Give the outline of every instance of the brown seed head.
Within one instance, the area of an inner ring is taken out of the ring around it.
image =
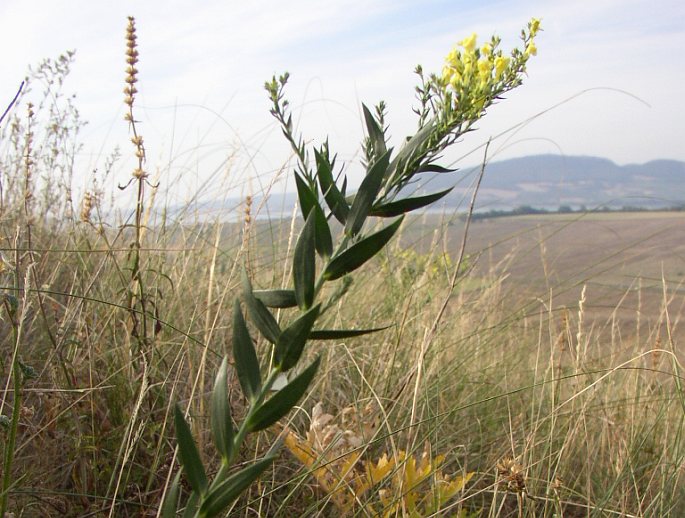
[[[91,218],[91,213],[93,208],[94,198],[92,194],[87,191],[84,195],[80,217],[81,221],[86,223],[90,222]]]
[[[526,488],[524,467],[511,458],[504,458],[497,463],[496,467],[498,474],[501,478],[501,483],[505,484],[509,490],[522,493],[526,492]]]

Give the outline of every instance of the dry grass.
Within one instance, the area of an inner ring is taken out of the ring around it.
[[[313,408],[319,401],[331,416],[358,415],[336,429],[354,431],[363,442],[351,444],[361,461],[376,462],[385,455],[406,471],[407,458],[427,455],[426,467],[442,456],[444,473],[474,475],[437,514],[448,516],[680,516],[685,514],[683,421],[685,408],[677,328],[682,311],[679,254],[664,260],[645,238],[682,241],[668,220],[641,217],[640,224],[603,220],[600,228],[612,233],[632,232],[611,250],[586,242],[593,219],[572,222],[480,223],[472,228],[470,256],[458,274],[456,288],[450,287],[461,235],[459,225],[417,219],[407,222],[397,243],[357,275],[347,297],[326,315],[328,328],[390,326],[382,332],[361,338],[311,344],[308,354],[321,353],[323,362],[310,395],[282,426],[249,440],[240,456],[245,462],[266,452],[284,427],[305,438]],[[10,416],[14,402],[20,401],[12,470],[2,474],[8,485],[9,510],[16,516],[155,516],[171,475],[177,468],[169,413],[175,400],[187,408],[206,466],[219,468],[208,437],[208,393],[222,356],[230,350],[232,297],[238,286],[237,269],[245,262],[258,288],[281,287],[288,275],[295,223],[256,220],[253,206],[244,222],[231,224],[218,220],[188,225],[167,216],[145,195],[138,217],[147,223],[132,227],[102,216],[104,195],[95,184],[89,191],[86,212],[71,198],[69,155],[78,120],[62,120],[31,129],[19,114],[2,133],[0,247],[4,256],[1,365],[3,373],[2,415]],[[333,494],[321,486],[309,468],[284,450],[272,469],[238,501],[230,516],[329,516],[338,513]],[[595,283],[632,276],[615,286],[627,293],[610,307],[597,308]],[[382,493],[374,490],[350,503],[349,514],[363,516]],[[9,382],[15,348],[26,370],[18,393]],[[659,274],[616,269],[621,265],[660,263]],[[233,415],[240,416],[246,406],[236,389],[231,400]],[[571,242],[589,247],[581,255],[562,248]],[[270,354],[266,343],[256,344],[261,357]],[[392,516],[407,514],[406,506],[394,506]],[[390,502],[402,502],[402,494],[392,493]],[[392,490],[389,477],[379,490]],[[132,245],[139,262],[132,268]],[[519,238],[519,252],[508,243]],[[30,366],[37,377],[24,376]]]

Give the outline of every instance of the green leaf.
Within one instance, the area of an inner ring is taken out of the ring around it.
[[[315,259],[315,217],[314,213],[310,213],[295,246],[293,262],[293,276],[295,296],[299,307],[302,309],[308,309],[312,305],[314,297],[316,268]]]
[[[278,289],[273,289],[271,290],[254,290],[253,295],[267,307],[278,308],[289,308],[297,306],[294,290]]]
[[[452,173],[458,170],[458,169],[447,168],[440,166],[436,164],[425,164],[417,169],[417,172],[425,172],[448,173]]]
[[[321,207],[317,205],[314,210],[315,214],[315,222],[316,250],[322,258],[327,258],[331,256],[333,252],[333,243],[330,228],[326,217]]]
[[[269,427],[283,417],[294,407],[304,394],[309,386],[316,372],[320,362],[319,356],[311,365],[268,400],[252,415],[247,425],[250,432],[259,431]]]
[[[306,219],[313,207],[318,206],[318,197],[311,189],[305,180],[297,173],[295,173],[295,179],[299,202],[303,218]]]
[[[391,224],[379,231],[361,240],[336,257],[332,259],[325,269],[323,276],[325,280],[333,280],[341,277],[353,271],[361,266],[379,252],[395,234],[401,224],[403,216]]]
[[[333,247],[331,233],[324,213],[319,203],[318,196],[307,184],[303,179],[296,174],[296,182],[301,209],[304,218],[306,221],[313,210],[315,213],[315,221],[316,251],[323,257],[330,257]]]
[[[212,395],[211,422],[211,428],[215,444],[224,461],[227,462],[231,455],[233,444],[233,428],[228,397],[227,382],[227,373],[228,359],[225,357],[217,374]]]
[[[187,502],[185,510],[181,518],[195,518],[197,513],[199,500],[199,496],[196,492],[192,492]]]
[[[181,464],[191,486],[196,493],[203,494],[207,488],[207,478],[200,456],[188,425],[178,404],[175,407],[174,420]]]
[[[319,316],[320,308],[319,304],[302,315],[283,331],[275,347],[274,353],[275,363],[282,371],[286,371],[295,366],[301,355],[314,323]]]
[[[333,340],[356,337],[381,331],[387,329],[392,326],[383,326],[385,327],[355,330],[330,330],[320,329],[311,331],[309,337],[310,340]]]
[[[233,320],[233,353],[237,375],[243,392],[247,398],[251,400],[261,391],[261,380],[259,364],[253,342],[246,325],[238,299],[236,298],[234,303]]]
[[[274,462],[275,456],[268,456],[256,462],[248,467],[244,468],[227,478],[211,490],[203,500],[200,510],[201,516],[215,516],[222,512],[236,500],[262,473],[267,468]]]
[[[281,331],[274,317],[264,304],[255,297],[252,291],[251,283],[245,270],[243,270],[243,289],[245,302],[250,316],[255,325],[262,335],[270,342],[275,344]]]
[[[360,186],[354,198],[345,229],[346,234],[354,236],[360,231],[379,192],[381,187],[383,178],[386,172],[392,150],[388,150],[370,168]]]
[[[374,116],[364,104],[362,104],[363,112],[367,128],[369,138],[374,152],[374,156],[379,157],[385,154],[387,150],[386,148],[385,137]]]
[[[371,211],[371,215],[381,217],[393,217],[421,208],[437,201],[451,192],[454,187],[427,195],[407,198],[387,203],[373,207]]]
[[[397,169],[400,165],[409,163],[414,155],[425,143],[433,133],[434,130],[435,120],[430,120],[414,135],[404,144],[388,167],[388,175],[391,176],[397,174]]]
[[[396,158],[399,161],[407,161],[424,145],[433,132],[434,128],[434,119],[426,123],[417,133],[410,138],[400,150]]]
[[[332,168],[327,156],[315,150],[315,155],[317,166],[317,177],[326,202],[333,215],[341,224],[345,224],[350,210],[343,194],[338,188],[333,177]]]
[[[181,471],[179,470],[173,480],[165,496],[160,513],[161,518],[176,518],[177,512],[180,489],[180,483]]]

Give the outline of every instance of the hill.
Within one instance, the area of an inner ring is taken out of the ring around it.
[[[607,159],[588,156],[536,155],[489,163],[486,169],[479,195],[478,207],[484,209],[509,209],[525,205],[543,208],[555,208],[565,205],[577,208],[583,205],[590,207],[605,206],[613,208],[629,206],[653,209],[671,207],[685,203],[685,162],[670,160],[656,160],[641,164],[618,165]],[[426,185],[426,190],[431,191],[449,187],[455,183],[454,175],[434,175]],[[461,182],[446,199],[446,206],[457,206],[469,190],[465,182]]]

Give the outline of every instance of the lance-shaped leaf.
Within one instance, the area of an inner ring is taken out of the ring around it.
[[[196,493],[203,494],[207,488],[207,477],[200,456],[188,425],[178,404],[176,403],[174,413],[174,420],[180,458],[183,469],[190,485]]]
[[[410,162],[413,156],[426,142],[433,133],[435,121],[434,120],[430,120],[414,135],[404,144],[390,164],[388,168],[388,176],[392,177],[394,176],[392,183],[395,183],[399,179],[395,177],[400,174],[397,171],[398,168]]]
[[[386,172],[392,150],[390,149],[379,158],[368,171],[357,192],[352,203],[348,220],[344,231],[349,235],[355,236],[361,229],[381,188],[383,178]]]
[[[269,427],[283,417],[294,407],[304,394],[309,386],[318,368],[320,361],[319,356],[312,364],[262,405],[251,417],[247,425],[250,432],[262,430]]]
[[[294,291],[298,306],[302,309],[308,309],[312,305],[314,297],[316,268],[315,257],[315,216],[314,212],[310,212],[295,246],[293,262],[293,271]]]
[[[332,254],[333,246],[331,233],[324,213],[319,203],[318,196],[300,176],[295,174],[296,183],[298,192],[298,197],[304,219],[307,220],[314,210],[315,222],[316,250],[323,257],[328,257]]]
[[[275,347],[274,353],[275,363],[282,371],[286,371],[294,367],[299,360],[314,323],[318,317],[320,310],[320,305],[317,305],[302,315],[289,326],[283,330]]]
[[[228,359],[225,357],[217,374],[212,395],[211,422],[211,428],[215,445],[225,463],[227,462],[231,455],[233,444],[233,428],[228,397],[227,382]]]
[[[375,206],[371,211],[371,215],[381,217],[393,217],[427,206],[442,198],[451,192],[454,187],[448,189],[427,195],[406,198]]]
[[[329,208],[335,217],[341,224],[345,224],[350,210],[343,194],[338,188],[333,177],[332,167],[327,157],[315,149],[315,156],[317,164],[317,177],[326,202]]]
[[[197,514],[199,502],[199,494],[195,492],[192,492],[186,504],[186,507],[183,513],[182,518],[195,518]]]
[[[385,326],[383,327],[366,329],[350,330],[333,330],[319,329],[310,331],[309,340],[334,340],[355,337],[361,336],[381,331],[387,329],[392,326]]]
[[[331,260],[324,271],[323,277],[327,280],[333,280],[343,276],[358,268],[378,253],[393,236],[396,232],[401,224],[403,216],[390,225],[356,243],[339,255]]]
[[[274,317],[264,304],[255,297],[252,290],[252,286],[245,270],[243,270],[242,278],[243,284],[244,299],[250,316],[255,325],[262,335],[270,342],[275,344],[281,331]]]
[[[318,204],[317,194],[313,193],[306,181],[297,173],[294,173],[299,203],[303,218],[306,219],[312,208]]]
[[[219,484],[212,488],[203,500],[202,504],[199,511],[201,516],[216,516],[223,511],[230,505],[260,476],[263,471],[271,465],[276,457],[275,454],[264,458],[247,467],[242,469],[224,480]]]
[[[367,128],[368,134],[375,156],[379,157],[386,153],[386,149],[385,137],[382,130],[379,126],[375,118],[368,108],[362,103],[363,112]]]
[[[236,370],[241,387],[246,397],[251,400],[260,392],[261,384],[260,368],[253,342],[246,325],[240,306],[239,300],[236,298],[234,303],[233,318],[233,352]]]
[[[295,294],[294,290],[278,289],[274,289],[270,290],[254,290],[253,295],[267,307],[278,308],[289,308],[297,306]]]
[[[162,518],[176,518],[177,514],[178,502],[180,490],[180,483],[181,471],[179,470],[173,480],[165,496],[160,513]]]
[[[429,163],[422,166],[417,169],[417,172],[424,172],[447,173],[453,173],[459,169],[453,168],[446,168],[436,164]]]

